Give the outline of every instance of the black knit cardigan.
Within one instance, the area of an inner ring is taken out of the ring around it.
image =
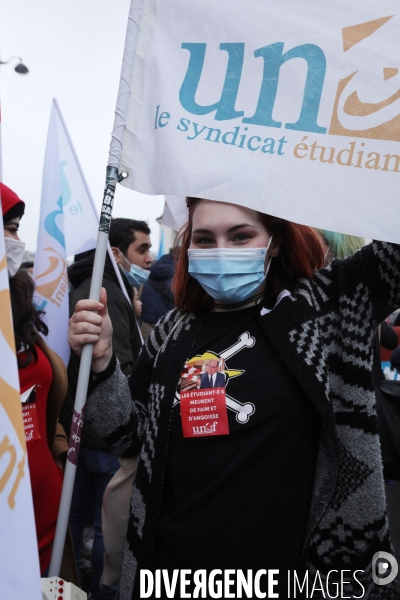
[[[377,325],[400,305],[400,246],[382,242],[373,242],[345,260],[336,260],[327,268],[315,273],[312,279],[300,279],[295,290],[281,300],[272,311],[258,318],[264,333],[307,394],[321,416],[322,425],[316,466],[314,487],[302,559],[312,581],[318,570],[323,583],[330,570],[362,570],[356,576],[365,588],[365,598],[387,600],[400,598],[396,583],[381,587],[372,582],[372,556],[379,551],[391,551],[385,507],[385,497],[372,376],[374,335]],[[128,600],[139,597],[138,568],[148,568],[154,542],[168,451],[171,411],[182,367],[189,356],[205,318],[188,313],[173,330],[182,314],[175,309],[160,320],[143,349],[128,381],[121,372],[115,358],[94,383],[86,407],[85,419],[120,456],[140,456],[131,502],[129,522],[119,592],[119,600]],[[344,586],[344,597],[360,597],[362,588],[356,583]],[[316,592],[312,598],[325,598]]]

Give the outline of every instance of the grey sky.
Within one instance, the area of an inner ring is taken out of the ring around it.
[[[113,122],[130,0],[70,0],[62,2],[58,0],[0,0],[0,56],[3,61],[14,55],[20,55],[31,72],[23,77],[14,72],[15,61],[1,68],[3,181],[26,201],[26,212],[21,224],[20,235],[30,251],[36,248],[45,146],[53,96],[57,98],[96,205],[100,208]],[[145,196],[118,186],[113,215],[149,220],[154,250],[158,250],[158,224],[153,220],[162,214],[164,198]]]

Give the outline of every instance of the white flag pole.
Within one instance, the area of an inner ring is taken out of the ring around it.
[[[135,56],[136,41],[140,28],[142,14],[143,0],[132,0],[128,21],[120,83],[108,165],[106,171],[105,187],[100,215],[99,228],[89,298],[99,301],[103,276],[116,183],[128,175],[118,173],[126,115],[130,94],[130,84]],[[74,484],[80,441],[81,430],[83,423],[83,409],[86,401],[93,351],[93,344],[86,344],[83,348],[81,357],[67,459],[58,518],[49,571],[49,577],[59,576],[68,523],[69,514]],[[62,120],[61,112],[58,107],[59,116]],[[85,183],[85,179],[82,172],[82,178]]]

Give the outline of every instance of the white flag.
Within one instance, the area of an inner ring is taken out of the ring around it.
[[[173,196],[171,197],[167,196],[165,200],[164,210],[161,219],[161,223],[166,226],[176,231],[179,231],[183,225],[187,222],[188,218],[188,213],[186,205],[186,199],[183,197],[177,197]]]
[[[35,301],[38,307],[44,310],[46,314],[45,319],[49,328],[49,334],[46,341],[50,348],[59,354],[67,366],[69,360],[70,350],[67,339],[69,311],[67,266],[66,258],[96,248],[99,220],[93,200],[57,101],[54,98],[50,121],[45,158],[37,249],[34,268],[35,292]],[[130,301],[119,271],[109,246],[108,252],[123,292]]]
[[[69,310],[67,266],[66,257],[94,248],[96,244],[98,225],[98,221],[87,186],[59,108],[57,103],[54,99],[50,121],[46,150],[43,178],[40,219],[34,270],[35,290],[35,301],[38,307],[44,310],[46,314],[45,319],[49,328],[49,334],[46,340],[49,346],[61,356],[65,364],[68,364],[70,350],[67,342]]]
[[[25,600],[42,600],[38,547],[25,440],[22,417],[18,371],[15,349],[8,281],[8,275],[3,232],[0,236],[0,409],[0,590],[0,599]]]
[[[240,204],[296,222],[361,236],[400,242],[400,231],[396,220],[400,175],[400,77],[398,57],[398,42],[400,38],[400,17],[397,0],[364,0],[325,2],[318,0],[217,0],[132,0],[109,164],[129,174],[122,184],[143,193],[201,197]]]

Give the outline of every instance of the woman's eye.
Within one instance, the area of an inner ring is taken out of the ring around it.
[[[203,237],[196,240],[195,243],[199,245],[209,245],[213,243],[213,240],[210,238]]]
[[[250,236],[247,234],[242,233],[236,235],[233,240],[235,242],[242,242],[246,241],[250,239]]]

